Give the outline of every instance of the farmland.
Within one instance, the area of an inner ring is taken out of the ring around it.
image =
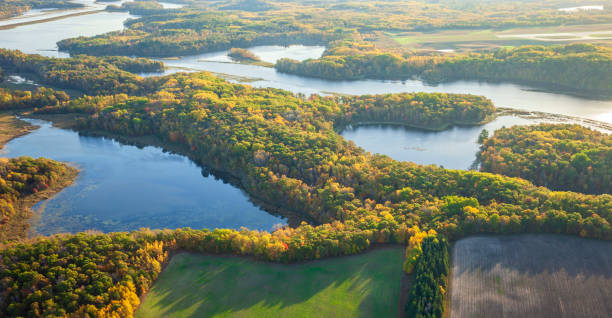
[[[587,25],[573,25],[547,26],[499,29],[492,29],[441,30],[430,32],[393,32],[379,33],[378,45],[394,47],[398,45],[412,49],[445,49],[450,48],[460,50],[468,50],[506,46],[515,46],[529,44],[541,44],[546,42],[571,41],[582,41],[598,43],[605,43],[610,40],[612,25],[608,24],[589,24]]]
[[[315,317],[388,317],[397,315],[402,269],[403,248],[378,249],[362,255],[316,261],[293,265],[283,265],[258,262],[243,258],[189,254],[176,254],[150,291],[137,312],[135,317]]]
[[[607,317],[612,310],[609,300],[612,295],[612,243],[564,236],[548,235],[520,235],[499,237],[473,237],[460,240],[455,243],[452,253],[453,261],[450,300],[450,317]]]
[[[33,20],[51,4],[73,0],[1,0],[0,9],[23,22],[0,21],[0,83],[0,111],[0,142],[7,142],[0,156],[0,317],[408,317],[607,317],[610,307],[609,244],[584,238],[612,241],[611,152],[598,133],[589,143],[587,130],[558,124],[565,121],[604,128],[612,123],[612,0],[601,0],[592,11],[577,7],[579,0],[306,1],[262,0],[173,0],[169,3],[96,0],[113,3],[104,11]],[[398,135],[368,133],[380,148],[410,150],[402,159],[347,137],[342,131],[367,126],[393,129]],[[83,172],[74,185],[35,206],[37,214],[27,209],[73,181],[77,171],[61,162],[68,162]],[[579,236],[583,239],[541,235],[482,237],[482,233],[493,235],[552,233]],[[558,136],[525,128],[548,122]],[[450,243],[455,243],[455,268],[451,272]],[[497,142],[507,130],[509,146]]]

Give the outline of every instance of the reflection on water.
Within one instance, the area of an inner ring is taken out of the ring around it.
[[[18,16],[2,20],[0,20],[0,26],[13,25],[11,24],[34,22],[41,20],[56,18],[81,13],[104,10],[107,5],[116,5],[120,6],[123,2],[128,2],[133,0],[121,0],[110,2],[104,2],[100,3],[93,0],[74,0],[71,2],[83,5],[83,7],[77,8],[65,8],[59,9],[55,8],[33,9],[29,10]]]
[[[493,101],[496,106],[582,117],[605,122],[612,123],[612,100],[595,100],[569,95],[534,90],[524,86],[506,83],[487,83],[471,81],[460,81],[432,86],[418,80],[394,81],[372,80],[344,81],[334,81],[296,76],[277,72],[274,68],[234,63],[228,63],[227,51],[183,57],[177,60],[163,60],[169,68],[165,73],[200,70],[253,79],[247,83],[256,87],[274,87],[308,95],[312,94],[333,93],[358,95],[363,94],[378,94],[408,92],[430,92],[465,93],[485,96]],[[280,57],[286,57],[297,59],[317,58],[323,53],[324,47],[316,47],[300,46],[298,50],[276,46],[254,47],[249,49],[266,61],[274,61]]]
[[[4,155],[12,157],[26,155],[71,162],[82,169],[76,184],[66,189],[54,198],[44,202],[43,224],[37,224],[37,230],[44,234],[91,229],[106,231],[134,230],[141,227],[170,228],[189,226],[195,228],[209,227],[267,229],[284,221],[255,207],[239,189],[208,176],[202,176],[200,168],[184,157],[165,153],[160,148],[127,146],[108,139],[80,136],[76,133],[51,127],[47,122],[36,122],[43,127],[33,133],[13,140],[4,149]],[[461,81],[431,86],[417,80],[395,81],[370,80],[350,81],[331,81],[278,73],[274,68],[234,63],[227,56],[227,51],[163,60],[170,67],[166,73],[202,70],[254,79],[249,84],[258,87],[274,87],[308,95],[313,93],[374,94],[409,92],[430,92],[467,93],[486,96],[498,106],[582,117],[612,123],[612,100],[594,100],[557,93],[536,91],[524,86],[504,83],[500,84]],[[457,127],[441,132],[431,132],[400,127],[368,126],[344,129],[342,135],[370,152],[386,154],[396,159],[426,164],[437,164],[448,168],[465,169],[471,165],[478,149],[477,138],[482,129],[493,131],[503,126],[538,122],[505,115],[484,126],[476,127]],[[123,21],[134,16],[121,12],[103,12],[42,23],[22,26],[7,30],[0,30],[0,47],[55,57],[68,57],[67,53],[57,52],[56,41],[79,36],[90,36],[123,29]],[[248,48],[264,61],[273,63],[282,57],[300,60],[320,57],[325,47],[293,45],[288,47],[276,46],[263,46]],[[172,8],[173,4],[163,3],[165,8]],[[89,3],[93,0],[78,0]]]
[[[257,46],[248,48],[248,50],[255,54],[263,61],[273,63],[282,58],[289,58],[300,61],[319,58],[325,50],[325,46],[313,46],[295,45],[285,46],[272,45],[268,46]],[[244,64],[235,63],[228,55],[229,50],[221,51],[181,57],[177,59],[162,59],[163,62],[170,67],[201,69],[202,63],[211,62],[231,63],[240,65]],[[246,76],[247,75],[237,74],[236,75]],[[268,69],[266,66],[261,68]]]
[[[454,127],[444,131],[434,132],[408,128],[400,126],[376,125],[361,126],[344,129],[340,135],[370,152],[387,155],[396,160],[413,162],[426,165],[435,164],[451,169],[468,169],[474,161],[479,148],[478,136],[484,128],[491,133],[495,130],[504,127],[523,124],[532,124],[537,121],[511,116],[499,117],[492,122],[482,126],[470,126]]]
[[[431,86],[417,80],[395,81],[370,80],[350,81],[331,81],[278,73],[274,68],[234,63],[228,63],[227,51],[218,52],[182,57],[177,60],[163,60],[170,67],[165,73],[189,70],[202,70],[231,75],[235,77],[258,79],[248,84],[258,87],[274,87],[308,95],[313,93],[374,94],[409,92],[430,92],[467,93],[486,96],[492,100],[496,106],[576,116],[612,123],[612,100],[595,100],[551,92],[536,91],[525,86],[503,83],[499,84],[468,81],[461,81]],[[57,52],[56,42],[63,39],[80,36],[90,36],[123,29],[123,21],[131,17],[128,13],[116,12],[105,12],[83,16],[73,17],[51,22],[23,26],[13,29],[0,31],[0,46],[12,49],[19,49],[27,53],[36,53],[48,56],[67,57],[69,54]],[[296,45],[288,47],[274,46],[261,46],[248,48],[267,62],[274,62],[282,57],[300,60],[320,57],[325,48],[321,46],[309,46]]]
[[[185,6],[184,4],[173,3],[165,2],[157,2],[165,9],[177,9],[181,8]]]
[[[569,13],[574,12],[583,11],[596,10],[600,10],[600,11],[604,9],[604,6],[602,5],[584,5],[586,6],[571,7],[563,8],[559,8],[558,11],[567,12]]]
[[[30,134],[13,140],[5,146],[2,155],[10,157],[24,156],[44,157],[72,163],[82,171],[75,184],[61,192],[53,199],[43,202],[44,208],[42,216],[44,223],[36,225],[36,232],[43,234],[51,234],[61,232],[72,232],[94,229],[104,231],[127,231],[143,227],[158,228],[177,228],[181,227],[202,228],[239,228],[243,226],[253,229],[269,230],[279,223],[284,224],[285,220],[267,213],[253,205],[242,191],[211,176],[202,176],[202,169],[183,156],[163,152],[160,148],[152,147],[141,148],[121,144],[107,138],[80,136],[76,132],[55,128],[45,121],[28,120],[42,127]]]
[[[121,12],[102,12],[98,13],[72,17],[44,23],[26,25],[11,29],[4,30],[0,30],[0,47],[10,49],[17,49],[29,54],[38,54],[50,57],[69,57],[69,54],[64,52],[58,52],[56,43],[63,39],[81,36],[91,36],[107,32],[119,30],[123,29],[123,22],[132,16],[127,13]]]

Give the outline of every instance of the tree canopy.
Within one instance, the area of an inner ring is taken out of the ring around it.
[[[543,124],[534,126],[516,126],[495,131],[494,135],[487,139],[483,140],[481,149],[478,155],[482,170],[526,179],[538,184],[552,189],[573,191],[589,193],[612,193],[612,136],[579,125],[557,124]]]

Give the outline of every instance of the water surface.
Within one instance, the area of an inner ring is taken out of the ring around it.
[[[81,36],[92,36],[104,33],[123,29],[123,23],[126,19],[134,17],[125,12],[101,12],[92,14],[71,17],[48,22],[20,26],[12,29],[0,30],[0,47],[10,49],[15,49],[30,54],[38,54],[50,57],[69,57],[69,54],[65,52],[59,52],[56,43],[63,39]]]
[[[365,94],[377,94],[411,92],[438,92],[482,95],[490,99],[498,107],[504,107],[582,117],[612,123],[612,101],[592,99],[554,92],[540,91],[526,86],[508,83],[491,83],[472,81],[459,81],[434,85],[430,85],[419,80],[391,81],[375,80],[335,81],[304,77],[277,72],[274,68],[236,63],[231,63],[226,51],[183,57],[177,60],[163,60],[169,68],[165,73],[171,73],[179,71],[192,71],[201,70],[230,75],[235,78],[247,78],[242,81],[257,87],[274,87],[308,95],[313,94],[328,94],[332,93],[358,95]],[[287,57],[300,60],[311,58],[318,58],[324,52],[324,47],[296,46],[300,49],[285,48],[277,46],[247,48],[266,61],[274,62],[280,57]]]
[[[235,78],[249,78],[249,84],[258,87],[274,87],[308,95],[315,93],[321,94],[332,93],[360,95],[407,92],[430,92],[467,93],[486,96],[492,100],[496,106],[576,116],[612,123],[612,101],[591,99],[554,92],[538,91],[526,86],[506,83],[488,83],[472,81],[460,81],[432,86],[418,80],[394,81],[370,80],[348,81],[332,81],[279,73],[274,68],[234,63],[227,56],[227,51],[209,53],[182,57],[176,60],[163,60],[170,67],[166,73],[181,71],[198,71],[202,70],[229,75]],[[104,12],[84,16],[72,17],[56,21],[23,26],[13,29],[0,31],[0,46],[6,48],[19,49],[27,53],[36,53],[48,56],[67,57],[67,53],[57,52],[56,42],[66,38],[81,36],[90,36],[123,29],[123,23],[126,19],[135,17],[123,12]],[[277,46],[259,46],[248,48],[263,60],[272,63],[283,57],[301,60],[320,57],[326,48],[322,46],[312,46],[295,45],[287,47]]]
[[[190,72],[203,70],[242,77],[262,79],[268,77],[268,74],[277,72],[273,68],[239,63],[235,62],[228,56],[229,50],[220,51],[186,56],[176,58],[158,59],[164,62],[168,68],[164,73],[156,73],[140,74],[144,76],[152,76],[169,74],[182,71],[186,71]],[[264,62],[274,63],[281,58],[289,58],[301,61],[308,59],[315,59],[320,57],[325,50],[325,46],[313,46],[295,45],[287,46],[272,45],[268,46],[258,46],[246,48],[256,55]],[[261,72],[263,77],[256,76]],[[271,84],[266,87],[274,87]],[[256,83],[263,82],[258,80]]]
[[[184,156],[167,153],[156,147],[140,148],[105,138],[80,135],[76,132],[52,127],[47,121],[27,120],[42,127],[38,130],[9,142],[2,151],[2,156],[13,157],[23,156],[44,157],[71,163],[80,169],[80,173],[74,185],[65,189],[52,199],[40,203],[35,208],[43,208],[41,218],[45,221],[34,226],[36,232],[44,235],[62,232],[76,232],[92,229],[104,231],[126,231],[147,227],[156,229],[185,227],[198,228],[239,228],[243,226],[253,229],[269,230],[278,224],[285,224],[284,220],[268,213],[255,206],[241,190],[211,176],[203,176],[202,169]]]
[[[186,5],[184,4],[173,3],[165,2],[157,2],[165,9],[177,9],[182,8]]]
[[[348,127],[340,133],[343,137],[370,152],[387,155],[394,159],[401,161],[409,161],[425,165],[434,164],[451,169],[469,169],[475,160],[480,146],[477,142],[479,135],[484,128],[491,134],[496,129],[518,125],[533,124],[537,121],[511,116],[502,116],[490,123],[480,126],[456,126],[444,131],[427,131],[400,126],[380,125],[369,125],[354,127]]]
[[[587,5],[583,6],[573,7],[559,8],[558,11],[559,11],[571,13],[572,12],[585,11],[594,10],[598,10],[600,11],[604,9],[604,6],[602,5]]]
[[[165,153],[161,149],[153,147],[138,148],[121,144],[105,138],[80,136],[76,133],[51,127],[48,123],[37,122],[43,127],[31,134],[10,141],[3,154],[11,157],[23,155],[47,157],[76,164],[82,170],[76,184],[66,189],[53,199],[44,203],[43,223],[35,227],[42,234],[91,229],[106,231],[130,230],[141,227],[172,228],[187,226],[195,228],[209,227],[268,229],[284,221],[255,207],[239,189],[208,176],[202,176],[200,168],[184,157]],[[258,87],[273,87],[306,94],[375,94],[409,92],[469,93],[488,97],[498,106],[582,117],[612,123],[612,101],[591,99],[555,92],[546,92],[515,84],[462,81],[431,86],[418,80],[394,81],[371,80],[349,81],[331,81],[278,73],[274,68],[234,63],[227,57],[227,50],[163,61],[171,68],[165,73],[202,70],[231,75],[234,79],[249,78],[249,84]],[[369,151],[388,155],[398,160],[411,161],[423,164],[435,164],[454,169],[467,169],[473,162],[479,146],[476,142],[481,129],[487,129],[491,133],[500,127],[518,124],[532,124],[540,121],[508,116],[503,116],[486,125],[478,127],[455,127],[439,133],[399,127],[372,126],[350,127],[341,132],[343,136]],[[103,12],[14,28],[9,30],[0,30],[0,46],[55,57],[69,57],[67,53],[57,52],[56,41],[77,36],[90,36],[123,29],[123,21],[134,16],[121,12]],[[301,60],[320,57],[325,48],[321,46],[277,46],[260,46],[248,48],[263,60],[272,63],[283,57]]]

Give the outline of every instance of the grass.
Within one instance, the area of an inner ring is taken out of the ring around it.
[[[38,127],[30,124],[15,117],[10,111],[4,111],[0,113],[0,150],[8,142],[13,139],[26,134],[38,128]]]
[[[548,36],[544,35],[539,41],[548,39],[553,40],[565,39],[570,40],[582,40],[580,36],[575,38],[565,36],[560,38],[553,34],[555,33],[588,32],[600,32],[612,28],[611,24],[593,24],[591,25],[555,26],[549,27],[533,27],[502,29],[455,30],[441,30],[433,32],[385,32],[380,35],[389,39],[397,45],[422,48],[439,48],[437,47],[450,48],[460,47],[472,43],[477,44],[489,43],[497,46],[504,45],[516,45],[520,38],[508,37],[512,35],[552,33]],[[596,33],[591,35],[592,37],[603,38],[610,35],[600,36]],[[525,40],[537,41],[533,39],[527,39]]]
[[[568,236],[539,234],[527,235],[473,237],[460,240],[455,243],[453,249],[449,317],[609,317],[610,308],[609,301],[612,295],[612,242],[591,240]]]
[[[405,45],[417,43],[436,43],[459,42],[484,41],[491,40],[496,40],[493,31],[486,29],[488,30],[467,31],[469,32],[458,31],[449,31],[434,33],[417,33],[413,35],[395,35],[391,37],[401,45]]]
[[[601,38],[612,37],[612,33],[597,33],[595,34],[591,34],[588,36],[595,38]]]
[[[239,257],[186,254],[176,254],[151,289],[136,313],[136,317],[340,317],[397,317],[402,271],[403,248],[378,248],[364,254],[289,265],[265,263]]]

